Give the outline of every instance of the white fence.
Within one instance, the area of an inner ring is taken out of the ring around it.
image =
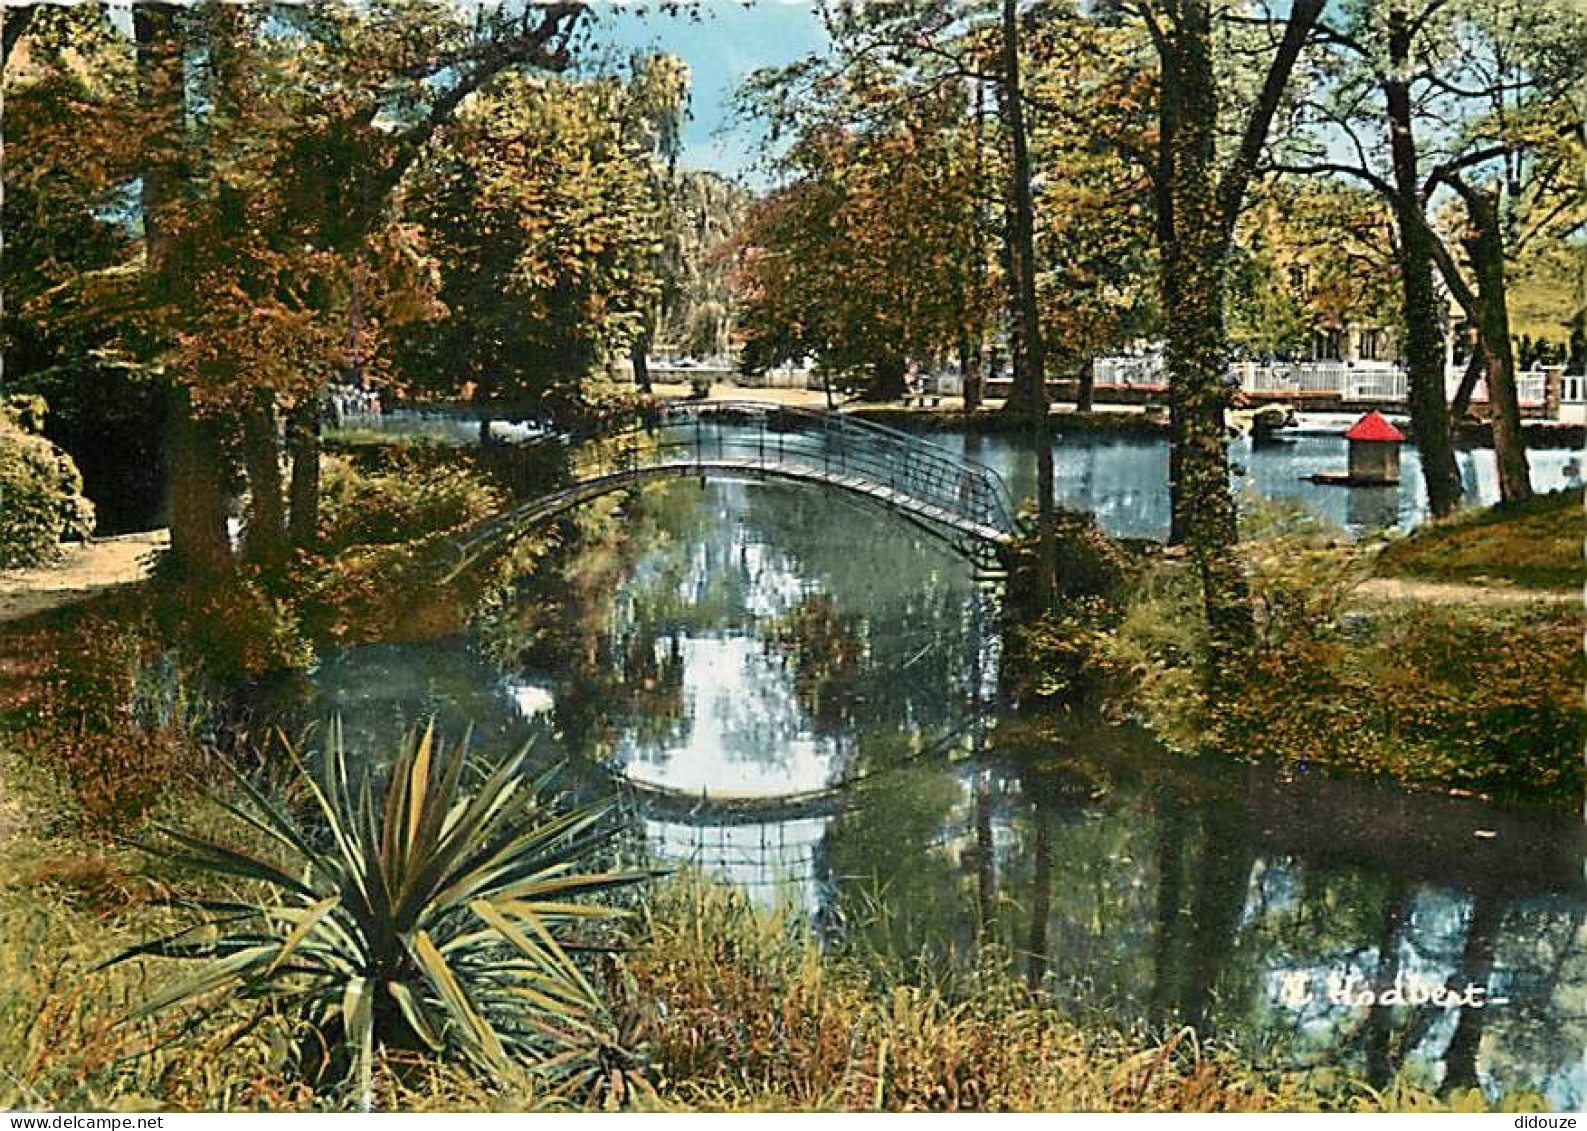
[[[1244,392],[1267,394],[1331,394],[1348,401],[1404,402],[1409,394],[1406,372],[1393,363],[1328,361],[1265,363],[1245,361],[1231,364],[1230,374]],[[1098,357],[1092,363],[1096,384],[1130,387],[1161,387],[1167,382],[1161,355],[1133,357]],[[1524,407],[1539,407],[1545,403],[1546,373],[1540,370],[1530,370],[1516,375],[1518,401]],[[1561,379],[1561,403],[1582,404],[1587,393],[1587,375],[1566,373]],[[1452,396],[1463,376],[1463,369],[1451,368],[1446,375],[1447,392]],[[1478,380],[1472,399],[1483,403],[1488,399],[1485,382]]]

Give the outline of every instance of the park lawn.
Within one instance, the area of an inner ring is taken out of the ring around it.
[[[1583,556],[1584,521],[1583,494],[1580,488],[1541,495],[1517,504],[1503,504],[1459,514],[1448,520],[1427,524],[1401,540],[1390,544],[1377,559],[1375,572],[1378,576],[1414,578],[1436,581],[1469,581],[1483,579],[1530,588],[1576,588],[1587,582],[1587,565]]]

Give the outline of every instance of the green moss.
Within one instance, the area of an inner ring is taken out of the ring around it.
[[[1489,579],[1531,588],[1577,588],[1587,581],[1587,566],[1583,557],[1583,491],[1576,489],[1537,496],[1530,500],[1462,513],[1449,520],[1427,525],[1387,547],[1378,559],[1375,572],[1380,576],[1452,581]]]

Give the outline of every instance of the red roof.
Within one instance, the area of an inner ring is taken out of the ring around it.
[[[1399,443],[1405,439],[1404,435],[1377,410],[1372,410],[1358,420],[1345,436],[1348,441],[1389,442]]]

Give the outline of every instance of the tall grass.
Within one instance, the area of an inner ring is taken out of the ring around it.
[[[646,913],[644,928],[621,969],[618,1000],[630,1030],[628,1044],[648,1054],[657,1101],[665,1107],[698,1110],[1057,1111],[1445,1110],[1445,1102],[1407,1085],[1381,1093],[1330,1072],[1259,1072],[1228,1047],[1203,1044],[1187,1029],[1155,1039],[1094,1024],[1080,1026],[1027,995],[1012,969],[993,960],[964,983],[877,983],[875,966],[862,954],[839,958],[823,952],[800,923],[785,911],[760,910],[741,895],[686,877],[657,892]],[[1458,1106],[1482,1108],[1482,1096],[1468,1093],[1448,1101]]]

